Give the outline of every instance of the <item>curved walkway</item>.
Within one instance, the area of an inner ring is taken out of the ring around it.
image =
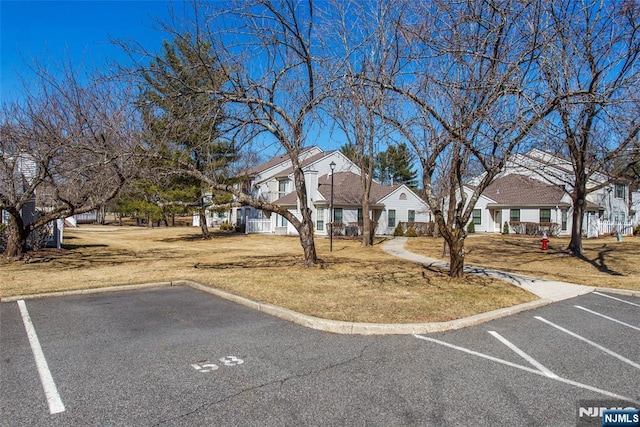
[[[555,302],[593,292],[596,288],[592,287],[557,281],[538,278],[497,270],[469,265],[464,268],[466,273],[480,275],[507,281],[524,289],[541,298]],[[404,248],[407,238],[405,237],[396,237],[383,245],[383,250],[391,255],[426,265],[447,269],[449,268],[449,263],[444,261],[419,255],[408,251]]]

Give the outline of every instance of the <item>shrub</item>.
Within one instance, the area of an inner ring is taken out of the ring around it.
[[[407,229],[411,228],[415,231],[418,236],[433,236],[435,232],[435,222],[409,222],[405,225],[407,225]]]
[[[404,236],[404,230],[401,222],[399,222],[396,227],[394,231],[394,236]]]
[[[409,228],[404,234],[405,237],[418,237],[418,235],[415,229],[411,228]]]
[[[470,222],[467,228],[467,232],[470,234],[476,233],[475,232],[475,225],[473,221],[471,222]]]
[[[635,226],[633,230],[633,235],[636,236],[640,235],[640,224],[636,226]]]
[[[509,233],[509,226],[508,222],[505,221],[503,227],[502,235],[503,234],[508,235]]]
[[[344,231],[346,236],[356,237],[361,235],[362,234],[361,230],[361,226],[360,226],[356,223],[357,224],[352,223],[348,223],[344,228]]]
[[[512,230],[517,234],[532,236],[539,236],[546,232],[548,236],[552,236],[557,237],[560,232],[560,224],[554,223],[547,223],[521,222],[513,221],[509,223]]]

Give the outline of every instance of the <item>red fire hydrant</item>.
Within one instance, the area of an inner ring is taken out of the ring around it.
[[[548,249],[548,244],[549,240],[546,233],[543,233],[541,241],[542,246],[541,247],[542,250],[544,251]]]

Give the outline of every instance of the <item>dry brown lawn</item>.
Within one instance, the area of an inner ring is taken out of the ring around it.
[[[614,237],[583,240],[584,258],[576,258],[569,255],[565,250],[569,243],[569,238],[551,238],[548,251],[542,251],[539,237],[528,237],[515,235],[485,234],[469,235],[466,241],[466,264],[485,266],[512,272],[592,286],[640,290],[640,237],[623,237],[621,243]],[[427,256],[443,259],[443,240],[432,238],[411,238],[405,247],[407,250]]]
[[[316,239],[318,253],[325,263],[323,268],[305,268],[300,265],[302,250],[296,237],[250,235],[220,233],[208,240],[201,240],[198,229],[189,227],[148,229],[136,227],[83,226],[76,229],[66,228],[64,249],[57,251],[42,251],[26,261],[15,263],[0,261],[0,297],[38,293],[186,279],[196,281],[262,302],[271,303],[313,316],[345,321],[398,323],[446,321],[534,300],[534,296],[516,287],[500,281],[469,276],[463,280],[452,280],[440,272],[427,270],[423,266],[390,256],[381,250],[381,240],[372,248],[361,248],[358,241],[334,239],[334,252],[329,253],[329,239]]]

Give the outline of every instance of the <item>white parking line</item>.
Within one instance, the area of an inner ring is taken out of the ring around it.
[[[636,368],[636,369],[640,369],[640,364],[639,364],[628,359],[623,356],[608,349],[575,333],[570,331],[543,318],[535,315],[535,318],[557,329],[570,335],[583,341],[616,358]]]
[[[65,407],[58,392],[47,363],[34,327],[24,301],[19,299],[18,304],[29,341],[33,353],[37,368],[47,401],[49,408],[50,414],[57,414],[65,411]]]
[[[640,327],[637,327],[610,317],[594,311],[583,307],[581,306],[575,305],[574,307],[593,314],[601,317],[614,322],[628,327],[636,330],[640,331]]]
[[[595,291],[592,293],[594,294],[612,299],[618,301],[628,304],[638,307],[640,307],[640,304],[636,304],[625,300]]]
[[[494,331],[489,331],[487,332],[496,338],[512,350],[519,355],[545,375],[551,378],[558,378],[558,376],[545,367],[505,338],[498,333]]]
[[[540,371],[524,366],[520,365],[501,359],[461,347],[442,341],[422,335],[413,334],[415,338],[435,343],[473,355],[509,366],[529,372],[556,381],[571,385],[580,388],[591,391],[613,398],[628,401],[628,402],[640,405],[640,402],[630,398],[626,397],[601,389],[560,377],[549,377]]]

